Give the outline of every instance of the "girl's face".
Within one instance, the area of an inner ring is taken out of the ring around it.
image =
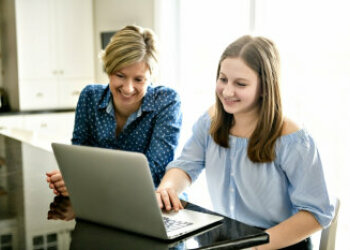
[[[239,58],[227,58],[222,61],[218,78],[216,84],[216,93],[220,100],[223,105],[225,111],[236,116],[240,114],[247,114],[257,112],[258,108],[258,102],[261,92],[259,79],[257,73],[247,66],[243,60]]]
[[[121,69],[113,74],[109,75],[109,79],[110,81],[109,85],[113,98],[114,104],[117,110],[122,113],[134,112],[141,106],[142,100],[146,93],[148,84],[150,80],[150,72],[148,67],[145,62],[137,62]]]

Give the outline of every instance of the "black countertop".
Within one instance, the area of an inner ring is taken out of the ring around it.
[[[163,241],[107,227],[76,219],[69,198],[54,195],[46,183],[45,172],[58,168],[52,152],[44,150],[5,136],[0,135],[0,249],[219,249],[241,249],[268,242],[268,234],[258,229],[225,217],[223,222],[201,231],[176,241],[170,242]],[[206,210],[191,203],[185,203],[186,208],[202,211]]]
[[[36,114],[49,114],[54,113],[71,112],[75,112],[75,109],[50,109],[46,110],[37,110],[19,111],[4,111],[0,112],[0,117],[3,116],[23,115]]]

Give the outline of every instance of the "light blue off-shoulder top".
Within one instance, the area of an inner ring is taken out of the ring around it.
[[[215,211],[250,225],[263,228],[269,228],[285,220],[300,210],[306,210],[313,214],[322,227],[327,227],[333,218],[334,210],[333,202],[328,193],[321,160],[315,142],[305,129],[280,137],[276,143],[276,158],[273,162],[265,163],[253,163],[247,156],[248,139],[234,136],[229,137],[229,148],[224,148],[215,143],[209,133],[211,121],[209,114],[205,112],[193,126],[193,134],[185,145],[180,157],[168,164],[167,170],[174,167],[180,168],[187,172],[194,182],[201,171],[205,168],[208,188],[213,206]]]

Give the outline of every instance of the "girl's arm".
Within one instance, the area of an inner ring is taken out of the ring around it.
[[[184,208],[183,207],[178,197],[178,196],[183,190],[191,184],[191,179],[187,173],[181,169],[177,168],[173,168],[168,170],[164,176],[156,192],[158,203],[160,208],[164,208],[167,210],[175,209],[173,210],[177,211]]]
[[[256,247],[255,250],[280,249],[300,242],[308,237],[317,231],[322,229],[322,227],[311,213],[307,211],[302,210],[297,213],[286,220],[271,228],[265,231],[270,235],[270,243]]]

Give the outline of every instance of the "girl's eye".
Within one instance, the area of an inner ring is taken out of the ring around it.
[[[116,76],[119,78],[123,78],[124,76],[122,74],[118,73],[116,73]]]
[[[237,85],[241,87],[243,87],[247,85],[244,83],[237,82]]]

